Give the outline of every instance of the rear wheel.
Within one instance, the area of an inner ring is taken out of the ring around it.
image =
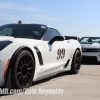
[[[77,74],[80,70],[81,64],[81,60],[82,56],[81,58],[81,52],[78,50],[76,50],[72,61],[71,68],[71,73],[73,74]]]
[[[16,56],[15,57],[14,62],[13,66],[14,65],[12,69],[12,84],[13,88],[28,88],[31,84],[33,79],[35,67],[34,64],[34,60],[30,52],[26,50],[21,50],[21,52],[20,50]]]

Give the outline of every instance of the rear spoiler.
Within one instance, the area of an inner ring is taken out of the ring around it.
[[[72,39],[78,40],[79,42],[80,38],[79,37],[73,36],[64,36],[65,38],[65,40]]]

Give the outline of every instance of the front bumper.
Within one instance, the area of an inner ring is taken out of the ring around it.
[[[5,86],[5,81],[4,74],[6,66],[7,61],[9,57],[8,55],[0,51],[0,87]]]
[[[82,61],[85,62],[100,62],[100,52],[82,52]]]

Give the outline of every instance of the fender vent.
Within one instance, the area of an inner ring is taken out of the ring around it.
[[[68,60],[64,67],[65,69],[67,67],[70,61],[70,59],[68,59]]]

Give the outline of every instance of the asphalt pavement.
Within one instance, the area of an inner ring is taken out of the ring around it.
[[[53,77],[51,77],[47,79],[33,83],[33,85],[28,89],[32,92],[27,91],[27,92],[22,94],[6,95],[2,95],[0,96],[0,100],[100,100],[100,64],[83,64],[79,73],[80,74],[72,75],[68,72],[65,72],[57,75]]]

